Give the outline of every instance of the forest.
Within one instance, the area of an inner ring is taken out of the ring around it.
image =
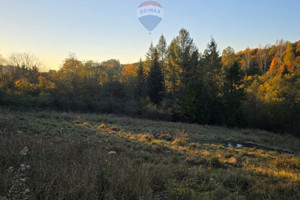
[[[300,109],[300,41],[293,42],[278,40],[276,44],[252,49],[248,48],[243,51],[235,52],[233,48],[229,47],[220,52],[216,41],[212,38],[203,53],[199,51],[190,34],[187,30],[181,29],[176,37],[168,45],[165,38],[161,36],[157,44],[151,44],[145,59],[132,64],[121,64],[116,58],[99,63],[92,61],[81,61],[74,56],[67,57],[59,70],[41,71],[38,59],[31,55],[24,53],[14,53],[7,57],[0,56],[0,105],[13,108],[36,109],[49,109],[67,111],[101,113],[112,113],[157,120],[174,121],[203,124],[264,129],[280,133],[290,133],[300,137],[300,121],[299,117]]]

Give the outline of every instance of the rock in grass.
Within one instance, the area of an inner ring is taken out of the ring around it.
[[[111,151],[107,153],[109,154],[107,155],[111,155],[118,154],[114,151]]]
[[[238,149],[239,148],[244,147],[242,144],[237,144]]]

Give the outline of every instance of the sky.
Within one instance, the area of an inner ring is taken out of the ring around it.
[[[137,8],[144,0],[0,0],[0,54],[6,57],[15,52],[32,54],[39,58],[45,69],[58,69],[69,55],[73,53],[81,60],[92,60],[100,62],[110,59],[119,59],[122,64],[137,62],[140,58],[144,59],[151,42],[157,44],[159,37],[163,34],[169,44],[173,38],[177,36],[180,29],[184,28],[188,30],[196,45],[202,53],[212,36],[217,42],[220,52],[229,45],[237,51],[243,50],[248,47],[253,48],[276,43],[276,40],[282,39],[294,42],[300,40],[300,0],[157,0],[162,6],[164,10],[164,18],[151,35],[142,25],[137,18]]]

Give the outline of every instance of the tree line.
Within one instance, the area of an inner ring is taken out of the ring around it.
[[[161,36],[157,45],[151,44],[145,59],[133,64],[123,65],[117,60],[113,59],[100,63],[89,61],[83,62],[72,56],[68,57],[58,71],[52,70],[48,72],[38,72],[38,61],[32,56],[25,54],[14,54],[6,59],[0,56],[0,104],[8,106],[36,107],[63,110],[109,113],[117,113],[154,119],[181,121],[192,123],[224,125],[231,127],[242,127],[261,128],[276,131],[293,133],[299,136],[300,128],[299,116],[300,82],[300,41],[293,43],[280,40],[275,45],[252,49],[248,48],[243,51],[236,52],[229,46],[220,54],[215,40],[211,39],[203,53],[199,51],[187,30],[182,29],[168,46],[165,37]]]

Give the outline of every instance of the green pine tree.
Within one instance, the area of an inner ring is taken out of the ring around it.
[[[224,106],[225,123],[229,126],[239,126],[244,124],[244,118],[242,114],[242,111],[241,104],[245,94],[243,86],[243,74],[241,69],[238,63],[236,61],[232,66],[225,69],[225,80],[224,85],[222,89],[223,94],[222,98]]]
[[[211,119],[210,123],[215,124],[219,124],[223,123],[224,117],[222,114],[222,103],[220,98],[224,77],[222,67],[221,58],[217,49],[217,44],[213,38],[212,38],[210,43],[208,44],[207,48],[204,52],[204,54],[201,59],[200,64],[201,67],[200,70],[201,77],[203,77],[206,87],[210,96],[211,102]]]
[[[163,100],[164,90],[165,92],[163,75],[161,68],[158,58],[158,53],[156,49],[155,49],[153,54],[153,58],[148,78],[148,94],[152,102],[157,105]]]
[[[205,124],[209,123],[211,115],[210,105],[211,101],[210,100],[209,95],[202,80],[193,80],[195,81],[190,81],[185,91],[180,103],[180,112],[179,114],[182,120],[189,122],[194,122],[198,123]]]
[[[137,99],[144,98],[146,95],[146,80],[143,64],[141,59],[140,62],[138,66],[137,73],[137,78],[136,95]]]

